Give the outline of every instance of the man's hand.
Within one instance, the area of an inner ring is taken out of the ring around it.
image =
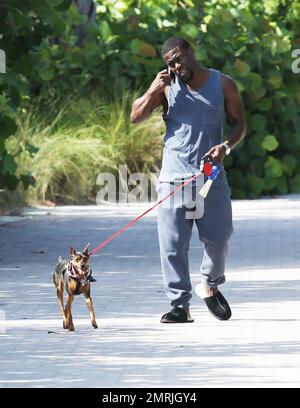
[[[172,79],[171,77],[168,73],[167,69],[164,70],[159,72],[156,76],[150,87],[148,92],[151,93],[160,93],[164,92],[165,87],[171,85]]]
[[[206,156],[210,156],[213,162],[221,164],[226,156],[225,149],[224,145],[220,144],[221,145],[216,145],[211,148],[206,154]]]

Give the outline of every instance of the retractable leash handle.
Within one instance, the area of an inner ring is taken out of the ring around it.
[[[174,191],[169,194],[165,197],[163,198],[150,208],[148,209],[115,233],[108,238],[98,246],[93,249],[90,253],[90,255],[92,255],[99,251],[101,249],[119,235],[126,230],[136,223],[141,218],[152,210],[159,205],[164,201],[174,195],[174,194],[192,181],[199,177],[205,171],[204,169],[209,172],[209,167],[210,168],[208,164],[205,164],[210,162],[210,160],[207,156],[203,156],[201,160],[200,168],[199,171],[186,181],[184,182],[174,189]]]
[[[202,188],[199,193],[203,198],[206,198],[214,180],[215,180],[222,169],[221,165],[217,164],[213,164],[212,160],[209,157],[206,162],[204,164],[204,172],[208,179]]]

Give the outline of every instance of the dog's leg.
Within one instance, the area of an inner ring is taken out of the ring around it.
[[[88,290],[83,292],[84,295],[86,299],[86,303],[88,307],[91,320],[92,327],[93,326],[96,330],[98,327],[98,326],[96,322],[95,313],[94,311],[92,299],[90,295],[90,287]]]
[[[71,308],[72,307],[72,303],[74,299],[74,294],[70,293],[68,293],[66,305],[65,311],[66,317],[66,325],[70,332],[75,330],[73,323]]]
[[[65,317],[64,306],[63,301],[63,297],[64,285],[61,281],[57,287],[57,295],[58,301],[60,308],[60,312],[63,317]]]

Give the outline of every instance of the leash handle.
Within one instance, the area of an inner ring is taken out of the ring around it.
[[[214,166],[213,164],[209,173],[208,178],[206,182],[202,188],[199,193],[203,198],[206,198],[209,191],[213,183],[213,182],[217,177],[221,170],[221,166],[219,164],[215,164]]]

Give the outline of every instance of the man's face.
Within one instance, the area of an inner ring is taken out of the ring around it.
[[[194,58],[193,52],[191,48],[186,50],[176,47],[162,56],[164,60],[171,69],[179,78],[179,79],[185,83],[189,83],[192,79],[194,74],[195,59]]]

